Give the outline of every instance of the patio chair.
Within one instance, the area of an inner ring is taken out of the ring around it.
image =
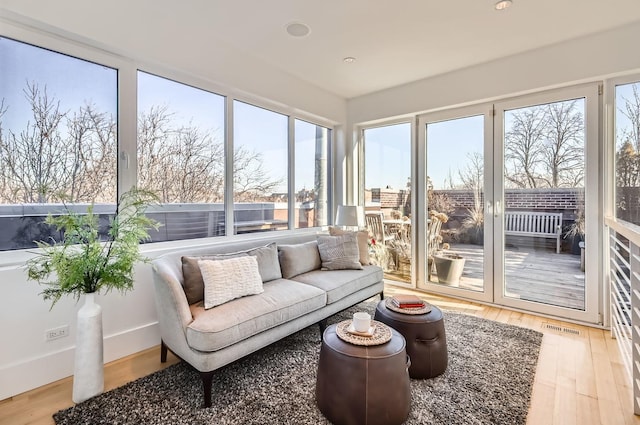
[[[395,239],[395,235],[389,234],[385,231],[385,227],[383,223],[383,212],[370,212],[365,215],[367,228],[371,235],[375,240],[379,250],[381,250],[383,255],[381,261],[384,263],[380,264],[385,270],[389,267],[395,269],[397,266],[397,257],[390,244]]]
[[[380,242],[384,245],[395,238],[395,236],[391,234],[387,234],[385,231],[385,228],[383,224],[383,212],[370,212],[366,214],[366,224],[368,229],[371,233],[376,242]]]

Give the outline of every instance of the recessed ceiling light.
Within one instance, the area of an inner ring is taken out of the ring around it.
[[[345,63],[352,63],[356,61],[356,58],[354,57],[347,57],[343,58],[343,60]]]
[[[288,34],[294,37],[302,37],[307,36],[310,32],[310,28],[306,24],[298,22],[292,22],[286,25],[286,30]]]
[[[508,8],[513,4],[512,0],[500,0],[502,1],[498,1],[495,5],[495,9],[498,10],[504,10]]]

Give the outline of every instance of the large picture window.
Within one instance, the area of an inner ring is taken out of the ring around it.
[[[105,215],[115,210],[117,163],[117,71],[111,68],[6,38],[0,37],[0,251],[35,247],[34,240],[43,240],[56,235],[43,222],[47,214],[62,211],[62,203],[81,212],[91,202],[98,204],[95,211]]]
[[[640,82],[624,84],[615,86],[615,143],[616,149],[615,156],[616,206],[615,204],[616,217],[635,224],[640,225]]]
[[[234,185],[234,225],[236,234],[252,232],[284,229],[288,228],[288,116],[238,101],[234,101],[234,159]]]
[[[328,224],[328,197],[330,181],[329,170],[329,156],[331,141],[331,130],[308,122],[295,119],[295,227],[300,228],[324,226]]]
[[[151,242],[191,239],[226,235],[250,232],[324,226],[329,221],[331,173],[331,129],[287,115],[236,100],[229,102],[226,97],[201,88],[133,69],[116,61],[118,69],[0,36],[0,251],[34,248],[35,242],[61,236],[43,222],[47,215],[61,213],[68,209],[83,213],[91,203],[106,227],[108,217],[115,209],[119,180],[127,188],[133,185],[153,191],[161,201],[146,211],[163,226],[151,232]],[[137,121],[135,173],[129,170],[128,150],[134,146],[132,130],[125,124],[121,156],[118,150],[118,113],[129,119],[135,108]],[[129,78],[119,87],[118,72],[137,72],[137,93],[128,92]],[[227,129],[227,108],[233,108],[232,128]],[[233,199],[233,207],[225,206],[225,199]],[[295,147],[295,157],[290,156],[289,146]],[[233,210],[233,218],[225,215]]]
[[[150,209],[152,217],[162,223],[161,227],[151,235],[153,241],[174,240],[224,235],[225,224],[224,207],[225,180],[224,175],[224,114],[225,97],[216,94],[143,72],[138,72],[138,101],[137,174],[139,187],[153,191],[160,199],[160,208]]]

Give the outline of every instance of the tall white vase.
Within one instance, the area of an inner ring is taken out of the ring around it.
[[[104,386],[103,345],[102,310],[100,306],[95,303],[94,293],[86,293],[84,297],[84,303],[77,313],[77,331],[73,385],[73,393],[72,398],[75,403],[79,403],[103,392]]]

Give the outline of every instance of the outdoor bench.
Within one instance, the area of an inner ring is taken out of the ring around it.
[[[561,245],[562,223],[562,213],[539,212],[527,211],[505,211],[505,235],[526,236],[556,239],[556,252],[560,254]]]

